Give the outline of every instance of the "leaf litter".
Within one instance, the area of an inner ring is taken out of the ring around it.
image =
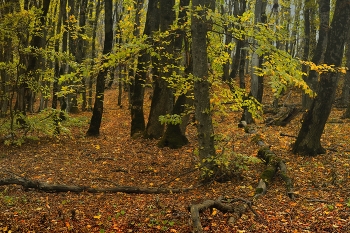
[[[105,188],[117,186],[180,188],[196,187],[199,182],[199,171],[190,172],[198,162],[193,153],[196,143],[196,129],[189,124],[187,136],[191,144],[179,149],[158,148],[156,140],[134,139],[129,138],[130,122],[129,110],[115,106],[117,95],[115,91],[107,90],[100,137],[94,138],[84,137],[84,131],[89,126],[72,129],[72,136],[63,136],[58,139],[42,138],[38,141],[27,142],[22,147],[10,147],[0,144],[0,177],[4,177],[8,171],[26,178],[51,183]],[[250,165],[242,172],[242,176],[225,183],[214,182],[183,193],[158,194],[92,193],[46,193],[35,190],[27,190],[17,185],[0,186],[0,232],[191,232],[189,205],[220,197],[234,197],[251,198],[258,181],[259,175],[264,168],[262,163]],[[327,123],[321,143],[328,149],[327,154],[314,157],[302,157],[292,154],[290,149],[294,139],[289,137],[282,137],[279,133],[297,134],[300,127],[300,116],[285,127],[267,126],[260,122],[257,126],[267,143],[287,164],[289,173],[294,183],[295,200],[291,200],[286,195],[283,181],[278,178],[268,188],[266,195],[253,202],[253,207],[263,220],[256,219],[253,213],[247,212],[234,224],[228,224],[229,214],[206,211],[200,217],[205,232],[350,232],[350,171],[349,120],[344,120],[340,123]],[[241,113],[236,112],[224,117],[216,132],[230,134],[234,150],[238,153],[256,157],[258,148],[247,134],[236,126]],[[339,119],[345,109],[334,109],[329,119]],[[83,112],[73,117],[84,116],[90,119],[91,113]]]

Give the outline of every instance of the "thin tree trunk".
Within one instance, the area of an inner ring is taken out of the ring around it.
[[[348,69],[346,72],[344,79],[344,82],[342,90],[342,99],[341,101],[343,105],[348,106],[349,106],[350,100],[349,101],[350,95],[350,30],[348,33],[348,36],[346,44],[346,55],[345,53],[346,61],[346,66]],[[348,115],[346,112],[345,117],[347,114],[349,118],[350,114],[350,111]],[[349,107],[348,108],[347,112],[350,110]]]
[[[145,123],[143,110],[144,88],[144,83],[147,78],[147,74],[149,70],[150,60],[150,56],[146,50],[142,50],[138,58],[138,61],[136,73],[133,81],[130,86],[130,93],[131,115],[131,135],[133,138],[143,136],[145,129]],[[158,23],[156,19],[158,7],[158,0],[149,0],[145,26],[144,35],[151,37],[153,32],[157,27]]]
[[[105,68],[99,71],[96,83],[96,92],[92,118],[91,119],[90,126],[87,132],[87,136],[98,136],[100,133],[100,127],[102,119],[103,109],[104,103],[103,105],[104,98],[105,78],[107,74],[107,69]],[[105,0],[105,7],[104,5],[105,15],[104,19],[105,25],[105,37],[103,53],[105,55],[109,54],[112,50],[113,40],[113,21],[112,12],[113,0]],[[106,62],[106,60],[103,61]]]

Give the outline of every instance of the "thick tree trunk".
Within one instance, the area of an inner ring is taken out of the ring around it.
[[[194,95],[195,117],[197,122],[198,142],[198,149],[200,161],[207,159],[215,155],[214,140],[214,134],[212,122],[212,118],[210,104],[210,87],[208,70],[207,39],[207,32],[210,26],[210,22],[206,20],[206,10],[200,10],[197,12],[197,7],[205,7],[215,10],[215,0],[193,0],[192,5],[192,9],[196,11],[196,15],[192,15],[192,23],[191,27],[192,31],[192,45],[193,67],[193,74],[195,78],[194,87]],[[215,173],[213,164],[206,162],[204,166]],[[203,177],[206,179],[210,177]]]
[[[175,62],[171,57],[174,55],[174,39],[171,35],[164,39],[167,43],[161,44],[159,45],[165,49],[160,51],[160,60],[156,59],[156,62],[154,72],[159,74],[159,77],[154,77],[154,91],[152,97],[151,107],[148,121],[145,134],[144,136],[147,138],[153,138],[157,139],[163,136],[165,126],[159,120],[159,116],[169,114],[172,112],[173,104],[174,103],[172,90],[167,86],[169,86],[168,82],[164,78],[171,77],[172,70],[169,66],[164,72],[164,68]],[[160,17],[160,25],[159,23],[161,33],[169,30],[175,19],[175,12],[173,9],[175,2],[174,0],[161,0],[160,3],[159,13]]]
[[[293,152],[296,153],[313,156],[321,153],[325,153],[325,149],[321,145],[320,139],[324,129],[325,124],[331,111],[332,104],[334,100],[338,81],[338,72],[325,72],[320,75],[319,87],[317,93],[318,94],[311,105],[310,110],[305,113],[301,129],[300,130],[296,141],[293,148]],[[335,65],[335,67],[340,67],[341,65],[344,50],[344,46],[349,27],[348,26],[350,22],[350,2],[347,0],[337,0],[333,19],[329,33],[324,62],[328,65]]]
[[[188,143],[188,140],[185,135],[181,130],[180,124],[168,124],[165,132],[158,144],[159,147],[168,147],[172,149],[180,148]],[[187,97],[184,93],[177,98],[173,111],[173,114],[175,114],[179,115],[185,111],[185,106]]]
[[[90,126],[87,132],[87,136],[98,136],[100,132],[100,127],[102,119],[103,109],[104,94],[105,82],[105,78],[107,74],[107,68],[99,71],[96,84],[96,92],[92,118],[91,119]],[[103,53],[105,55],[109,54],[112,50],[113,38],[113,31],[112,8],[112,0],[105,0],[105,8],[104,6],[105,14],[105,37]]]

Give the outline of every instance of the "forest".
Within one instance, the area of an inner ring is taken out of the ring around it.
[[[350,232],[350,139],[348,134],[350,126],[350,0],[95,0],[2,0],[0,4],[0,232],[241,232]]]

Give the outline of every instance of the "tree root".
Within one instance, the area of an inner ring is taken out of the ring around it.
[[[188,191],[194,188],[179,189],[163,188],[146,188],[130,186],[118,186],[110,188],[93,188],[85,186],[64,185],[60,184],[52,184],[38,181],[34,180],[30,180],[22,177],[11,177],[9,178],[0,179],[0,186],[9,185],[13,185],[13,184],[22,186],[26,190],[32,189],[44,192],[52,193],[65,192],[70,192],[79,193],[83,192],[94,193],[115,193],[119,192],[131,194],[154,194],[175,193],[180,193]]]
[[[252,211],[258,218],[260,218],[258,214],[256,212],[252,207],[252,203],[242,198],[230,199],[225,199],[225,200],[220,197],[216,200],[206,200],[203,202],[199,204],[194,204],[189,207],[189,211],[191,212],[191,216],[193,228],[193,232],[196,233],[201,233],[203,232],[203,228],[201,224],[200,217],[200,213],[201,213],[207,209],[212,209],[214,208],[224,213],[234,213],[235,217],[229,219],[229,222],[233,224],[237,219],[241,217],[243,213],[245,213],[248,209]],[[236,206],[232,206],[228,204],[223,204],[226,203],[230,203],[237,202],[239,201],[244,203]]]

